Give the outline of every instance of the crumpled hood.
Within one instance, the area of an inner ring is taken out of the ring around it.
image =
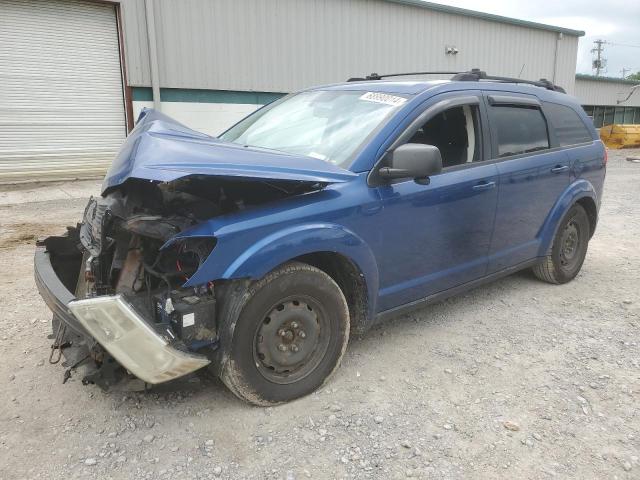
[[[105,178],[102,187],[103,192],[124,182],[130,178],[134,178],[165,182],[191,175],[203,175],[257,179],[304,181],[316,183],[330,183],[347,182],[358,175],[327,162],[307,156],[289,154],[272,150],[244,146],[221,140],[193,130],[163,114],[152,109],[144,109],[141,113],[136,126],[123,144]]]

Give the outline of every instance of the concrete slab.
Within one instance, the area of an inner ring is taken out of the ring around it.
[[[0,186],[0,206],[21,204],[79,198],[86,198],[100,194],[101,180],[83,180],[81,181],[31,184]]]

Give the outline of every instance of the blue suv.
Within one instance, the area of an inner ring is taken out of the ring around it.
[[[293,93],[249,115],[216,139],[192,130],[156,111],[144,110],[104,180],[102,195],[89,201],[82,221],[64,234],[37,242],[34,271],[39,291],[53,312],[51,364],[64,358],[66,373],[106,388],[125,382],[129,389],[172,380],[205,367],[219,377],[239,397],[257,405],[276,404],[308,394],[321,386],[338,367],[351,334],[365,332],[374,322],[419,307],[528,267],[542,280],[559,285],[577,276],[596,226],[606,168],[606,152],[592,124],[576,100],[546,80],[534,82],[497,77],[475,70],[453,76],[451,81],[394,81],[375,76]]]

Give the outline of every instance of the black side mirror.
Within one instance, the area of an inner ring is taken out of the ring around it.
[[[442,168],[442,161],[441,154],[438,148],[432,145],[408,143],[400,146],[390,153],[390,157],[389,166],[380,168],[379,173],[380,177],[387,179],[413,178],[419,183],[428,184],[428,177],[441,172]]]

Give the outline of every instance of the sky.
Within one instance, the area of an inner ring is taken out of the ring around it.
[[[480,2],[476,0],[432,0],[437,3],[520,19],[585,31],[585,36],[580,38],[577,62],[577,73],[595,74],[591,68],[593,40],[601,39],[612,43],[605,45],[604,56],[607,60],[607,69],[602,75],[621,78],[623,68],[630,69],[627,75],[632,72],[640,72],[640,0],[558,0],[554,1],[542,0],[535,1],[527,0],[485,0]],[[634,45],[637,47],[620,46],[612,44]]]

